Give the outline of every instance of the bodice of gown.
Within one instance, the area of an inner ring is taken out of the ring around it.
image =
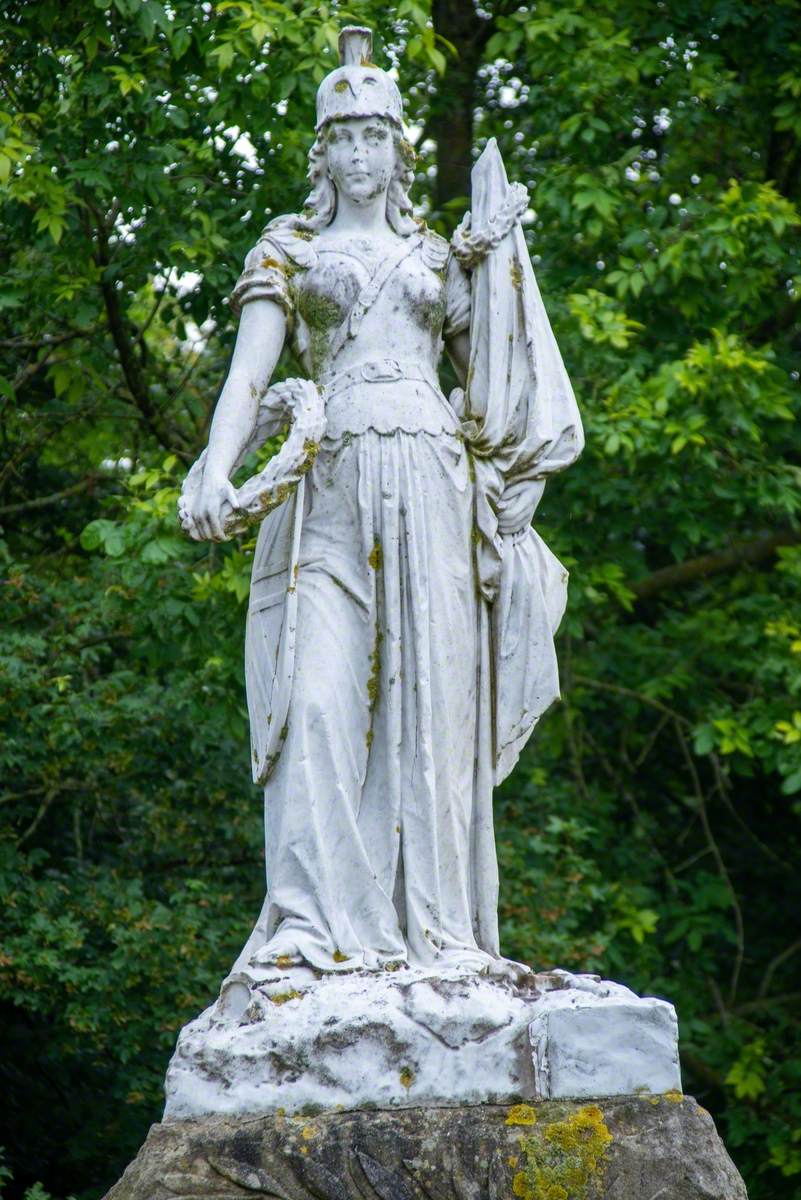
[[[293,348],[311,378],[325,387],[329,438],[364,432],[368,427],[382,433],[397,431],[456,434],[459,421],[439,388],[437,369],[444,338],[466,327],[469,321],[469,279],[449,256],[447,241],[428,231],[391,242],[375,242],[357,237],[309,239],[287,225],[272,223],[249,255],[232,300],[237,307],[254,298],[270,298],[279,302],[287,313]],[[348,335],[343,337],[344,323],[348,322]]]

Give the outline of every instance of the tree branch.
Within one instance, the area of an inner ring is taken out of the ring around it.
[[[776,970],[793,955],[801,950],[801,939],[798,939],[779,954],[774,957],[768,965],[759,988],[758,997],[760,1000],[767,997],[772,980]]]
[[[192,456],[191,451],[179,431],[169,425],[152,401],[147,383],[127,329],[118,294],[112,282],[104,275],[109,263],[107,242],[102,231],[97,231],[98,249],[96,256],[98,264],[101,268],[100,287],[106,311],[109,328],[126,384],[132,399],[152,433],[163,447],[188,462]]]
[[[41,497],[37,497],[30,500],[4,506],[0,506],[0,517],[15,514],[20,512],[44,508],[65,498],[91,488],[97,477],[92,474],[75,484],[58,492]]]
[[[762,535],[756,538],[734,543],[726,550],[701,556],[660,569],[642,579],[627,584],[638,601],[646,600],[662,592],[687,586],[715,574],[738,568],[744,565],[757,565],[774,556],[781,547],[799,544],[801,540],[801,533],[789,530],[778,533]]]

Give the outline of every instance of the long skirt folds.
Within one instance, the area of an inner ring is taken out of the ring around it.
[[[478,691],[482,631],[473,547],[474,502],[467,453],[461,439],[450,434],[367,432],[324,442],[306,486],[296,555],[291,554],[298,513],[287,512],[262,531],[255,567],[248,644],[251,718],[256,698],[285,716],[277,756],[268,766],[265,794],[267,896],[261,918],[237,966],[245,968],[248,959],[300,958],[320,970],[375,969],[387,963],[448,964],[479,968],[497,954],[497,928],[485,913],[497,903],[496,887],[487,906],[487,881],[497,880],[492,837],[474,828],[478,811],[486,811],[489,795],[476,807],[476,787],[491,791],[491,774],[477,770],[482,735]],[[275,674],[283,638],[294,642],[291,682]],[[288,704],[280,693],[289,686]]]

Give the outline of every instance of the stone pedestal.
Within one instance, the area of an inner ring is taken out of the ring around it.
[[[745,1188],[715,1131],[711,1117],[690,1098],[673,1093],[663,1097],[622,1098],[589,1103],[550,1101],[533,1105],[412,1108],[396,1111],[355,1111],[311,1116],[207,1117],[154,1125],[139,1155],[105,1200],[234,1200],[260,1197],[264,1200],[514,1200],[747,1200]]]
[[[218,1002],[183,1029],[167,1074],[165,1119],[183,1119],[218,1114],[296,1113],[335,1109],[453,1106],[681,1091],[675,1010],[664,1000],[639,997],[625,987],[590,976],[555,972],[501,980],[482,975],[405,969],[399,972],[316,977],[304,984],[279,975],[252,990],[245,1008]]]
[[[639,997],[621,985],[559,971],[514,979],[405,969],[396,973],[292,976],[293,986],[276,970],[275,977],[231,991],[182,1031],[167,1076],[165,1121],[153,1127],[137,1159],[107,1196],[109,1200],[230,1200],[246,1196],[278,1200],[642,1200],[746,1200],[745,1188],[717,1136],[711,1117],[680,1091],[675,1011],[666,1001]]]

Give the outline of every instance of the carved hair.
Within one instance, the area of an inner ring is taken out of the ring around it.
[[[395,151],[395,164],[387,193],[386,214],[389,225],[396,233],[405,236],[417,231],[418,226],[412,217],[412,205],[408,194],[414,179],[413,165],[415,160],[414,149],[394,122],[387,122],[391,128]],[[335,185],[329,177],[327,167],[327,134],[329,126],[323,126],[309,152],[309,166],[307,177],[311,186],[311,191],[305,202],[303,214],[303,226],[315,232],[330,224],[336,214],[337,196]]]

